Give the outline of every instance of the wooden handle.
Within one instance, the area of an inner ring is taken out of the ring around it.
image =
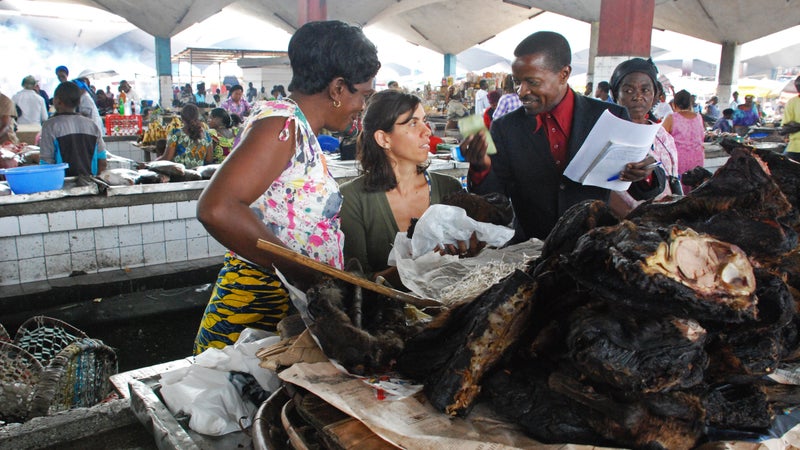
[[[276,255],[344,281],[383,295],[417,307],[438,306],[443,304],[431,299],[420,298],[398,290],[365,279],[313,259],[271,242],[259,239],[257,243],[258,248],[266,251],[271,254]]]

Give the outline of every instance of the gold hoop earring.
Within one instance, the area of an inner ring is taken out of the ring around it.
[[[335,108],[339,108],[341,106],[341,102],[338,100],[333,100],[333,105]]]

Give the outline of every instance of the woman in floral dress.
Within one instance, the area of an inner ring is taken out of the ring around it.
[[[288,52],[293,75],[289,88],[292,94],[287,99],[262,102],[250,115],[236,150],[228,156],[200,197],[198,204],[198,218],[213,237],[229,249],[200,325],[194,348],[195,355],[210,347],[221,348],[236,341],[241,331],[248,327],[272,331],[289,308],[288,291],[276,275],[275,267],[294,284],[304,286],[314,279],[316,272],[283,258],[272,256],[256,247],[257,240],[263,239],[338,268],[343,266],[343,235],[340,229],[339,211],[343,201],[337,183],[329,172],[316,135],[322,130],[342,131],[351,127],[364,109],[366,100],[373,92],[374,78],[380,67],[376,48],[365,36],[360,28],[338,21],[308,22],[298,29],[290,40]]]

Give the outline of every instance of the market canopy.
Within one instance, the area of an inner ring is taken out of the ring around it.
[[[599,21],[601,0],[326,0],[328,17],[366,26],[374,25],[400,36],[408,41],[441,53],[457,54],[484,41],[513,26],[546,11],[588,22]],[[672,31],[715,43],[730,42],[745,43],[797,25],[800,0],[655,0],[654,28]],[[64,2],[91,6],[118,15],[152,36],[171,37],[229,7],[293,33],[298,21],[297,0],[225,0],[205,1],[183,0],[137,0],[60,0]]]

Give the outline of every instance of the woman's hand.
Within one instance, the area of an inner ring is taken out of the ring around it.
[[[475,232],[473,232],[468,241],[459,241],[455,244],[440,244],[435,247],[434,250],[442,255],[456,255],[462,258],[476,256],[486,246],[486,242],[478,240]]]

